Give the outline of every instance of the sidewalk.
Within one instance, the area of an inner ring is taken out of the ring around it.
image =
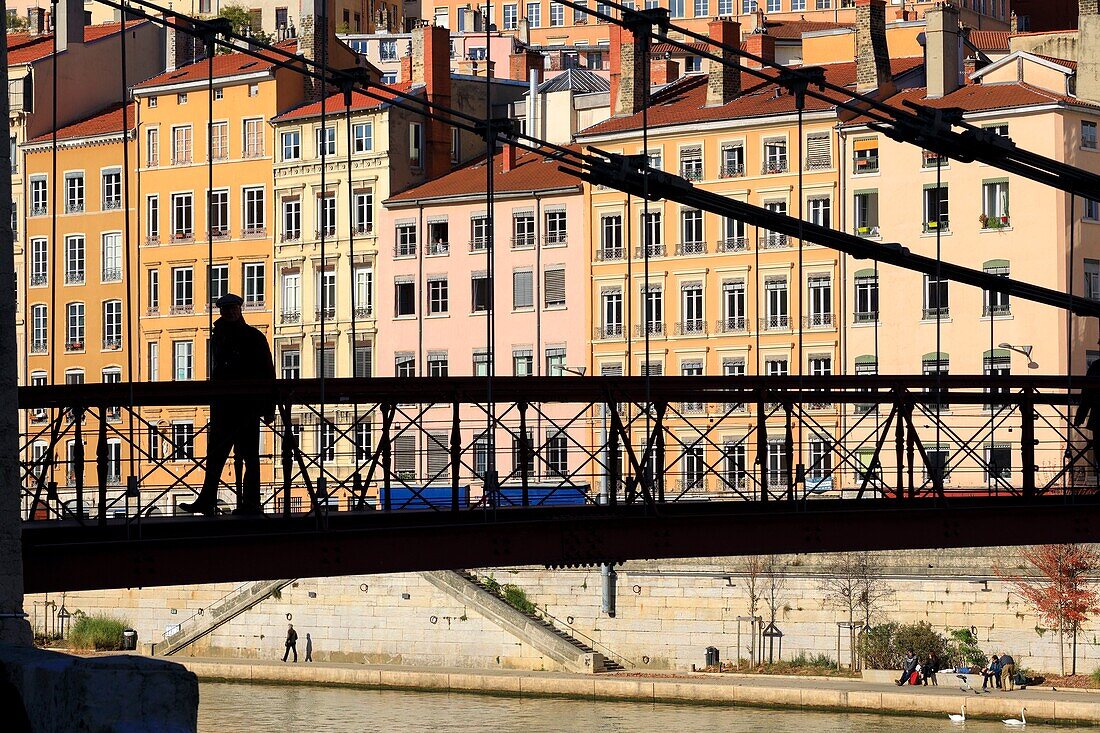
[[[1029,721],[1100,724],[1100,692],[1029,690],[978,695],[960,690],[959,686],[907,687],[843,679],[776,677],[763,675],[688,673],[642,674],[626,673],[587,675],[569,673],[324,663],[285,664],[279,661],[172,657],[203,680],[298,684],[330,684],[367,687],[495,694],[717,704],[731,704],[799,709],[808,708],[941,716],[958,712],[965,699],[968,717],[998,719],[1018,716],[1025,705]]]

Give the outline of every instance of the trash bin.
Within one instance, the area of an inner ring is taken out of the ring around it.
[[[133,651],[137,649],[137,634],[135,630],[131,629],[125,629],[122,634],[123,638],[122,649],[128,651]]]
[[[720,662],[719,655],[719,649],[715,647],[711,646],[706,648],[706,667],[718,666]]]

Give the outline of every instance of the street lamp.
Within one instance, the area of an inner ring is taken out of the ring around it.
[[[570,374],[581,377],[585,376],[586,370],[586,366],[581,366],[573,368],[567,367],[560,364],[557,368],[561,371]]]
[[[998,348],[1007,349],[1023,355],[1028,359],[1027,369],[1035,369],[1040,366],[1030,358],[1034,347],[1030,345],[1020,345],[1018,346],[1007,343],[999,343]]]

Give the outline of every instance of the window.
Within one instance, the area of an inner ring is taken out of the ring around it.
[[[690,181],[696,181],[701,180],[704,176],[702,152],[702,146],[692,146],[680,149],[680,175],[684,178]]]
[[[948,186],[942,186],[938,188],[933,185],[929,185],[924,190],[923,202],[924,206],[924,232],[949,231],[948,193]]]
[[[300,318],[301,306],[301,273],[295,272],[282,275],[282,323],[294,323]]]
[[[995,444],[984,448],[985,465],[984,475],[986,483],[1002,483],[1011,478],[1011,448],[1004,444]]]
[[[415,377],[415,359],[412,353],[406,352],[400,352],[395,355],[395,377]]]
[[[544,243],[548,245],[566,244],[567,240],[567,228],[566,213],[564,209],[561,210],[548,210],[545,214]]]
[[[48,284],[48,244],[46,239],[42,238],[31,239],[30,246],[31,254],[29,286],[42,286]]]
[[[356,346],[353,353],[353,376],[359,378],[366,378],[372,376],[373,355],[373,349],[371,343],[367,343]]]
[[[210,235],[214,237],[227,237],[229,232],[229,189],[212,190],[208,195],[209,205],[209,223]]]
[[[159,128],[149,128],[146,132],[146,144],[145,148],[146,160],[147,167],[155,167],[159,165]]]
[[[1011,313],[1009,293],[983,289],[983,317],[1002,315],[1007,315]],[[1009,264],[1007,260],[994,260],[984,263],[983,270],[988,274],[994,275],[1005,278],[1009,277]]]
[[[285,380],[296,380],[300,378],[301,374],[301,357],[300,350],[296,349],[289,349],[281,352],[281,377]]]
[[[150,381],[159,381],[159,343],[154,341],[149,343],[147,349],[147,361],[148,377]]]
[[[212,305],[219,299],[229,292],[229,264],[215,264],[208,266],[209,300]]]
[[[723,217],[723,235],[718,244],[719,251],[724,252],[736,252],[743,251],[747,248],[748,240],[746,234],[745,222],[728,217]]]
[[[188,422],[172,423],[172,441],[171,458],[176,461],[191,460],[194,458],[194,427],[192,423]]]
[[[485,250],[487,247],[488,231],[487,226],[487,218],[483,216],[475,216],[470,219],[471,229],[470,251],[477,251]]]
[[[701,282],[689,282],[681,285],[681,316],[680,333],[685,335],[706,333],[706,327],[704,313],[703,289]]]
[[[335,457],[336,429],[334,423],[327,419],[323,419],[317,425],[316,440],[317,456],[320,461],[333,461]]]
[[[282,158],[284,161],[297,160],[301,157],[301,136],[300,131],[295,130],[281,133],[281,140]]]
[[[984,352],[983,365],[984,374],[988,376],[1010,376],[1010,356],[1008,351],[996,350]],[[986,389],[987,393],[1006,397],[1011,392],[1007,387],[995,387]],[[984,406],[987,411],[1001,410],[1005,403],[1001,402],[996,404],[988,404]]]
[[[660,287],[651,285],[648,289],[643,289],[642,318],[642,333],[659,334],[664,333],[663,292]]]
[[[949,316],[949,281],[945,279],[938,279],[934,276],[924,275],[924,300],[923,319],[930,319],[945,318]]]
[[[709,15],[710,0],[694,0],[694,16],[698,18],[710,16]]]
[[[873,270],[857,272],[855,278],[855,302],[854,323],[872,323],[878,320],[879,300],[878,277]]]
[[[401,223],[396,226],[396,241],[395,256],[399,257],[412,256],[416,255],[417,235],[417,231],[415,223]]]
[[[101,242],[102,282],[117,282],[122,280],[122,235],[118,233],[102,234]]]
[[[177,104],[180,105],[186,104],[188,100],[188,96],[186,92],[182,92],[177,94]]]
[[[65,237],[65,284],[83,284],[85,280],[85,267],[86,261],[84,236],[75,235]]]
[[[822,197],[818,196],[807,199],[808,220],[812,223],[827,228],[831,227],[831,199],[827,196]]]
[[[369,190],[364,191],[356,191],[353,196],[353,220],[354,234],[370,234],[373,230],[373,192]]]
[[[786,140],[782,139],[764,140],[764,161],[762,174],[772,174],[787,172],[787,145]]]
[[[410,316],[415,315],[415,284],[412,282],[397,282],[395,285],[395,317]]]
[[[299,198],[286,198],[282,200],[282,241],[295,241],[301,238],[301,202]]]
[[[480,377],[487,376],[489,362],[488,355],[484,349],[474,350],[473,357],[473,375]]]
[[[327,345],[316,348],[315,352],[315,375],[317,378],[332,379],[335,375],[335,347],[330,345]]]
[[[31,353],[46,353],[48,349],[49,334],[48,331],[48,313],[47,306],[43,304],[37,304],[31,307]]]
[[[826,275],[811,275],[808,279],[808,292],[809,306],[806,326],[810,328],[827,327],[833,324],[832,310],[832,297],[831,278]]]
[[[379,45],[380,59],[383,61],[393,61],[397,59],[397,40],[381,40]]]
[[[548,475],[555,477],[566,477],[568,473],[568,439],[566,433],[562,430],[556,430],[548,435],[545,451]]]
[[[565,268],[545,269],[543,277],[544,308],[564,307],[566,303]]]
[[[548,347],[545,352],[546,366],[546,374],[550,376],[562,376],[566,374],[565,368],[566,364],[566,349],[559,347]]]
[[[266,288],[265,267],[264,263],[245,263],[243,267],[243,296],[245,308],[262,306],[265,302]]]
[[[264,156],[264,144],[263,119],[247,119],[243,121],[243,158],[257,158]]]
[[[48,186],[47,179],[43,177],[35,177],[30,180],[30,216],[44,216],[48,214]]]
[[[173,292],[172,297],[172,309],[173,313],[192,312],[194,293],[193,272],[191,267],[180,267],[172,269]]]
[[[746,485],[746,452],[744,443],[725,442],[723,446],[723,479],[727,487],[732,490],[744,489]]]
[[[336,301],[336,273],[333,268],[320,270],[317,274],[317,302],[316,314],[317,318],[331,318],[335,315]]]
[[[513,310],[524,309],[534,307],[533,292],[533,273],[531,270],[513,271]]]
[[[371,458],[372,448],[371,426],[369,422],[361,419],[355,426],[355,441],[356,461],[363,461]]]
[[[878,191],[860,191],[855,193],[854,200],[854,216],[855,234],[862,236],[879,236],[879,230]]]
[[[326,193],[317,195],[317,236],[334,236],[336,233],[337,221],[337,214],[336,197],[335,193]]]
[[[555,27],[564,26],[564,6],[556,2],[550,2],[550,26]]]
[[[448,359],[448,354],[444,351],[429,351],[427,356],[428,364],[428,376],[435,377],[447,377],[449,372]]]
[[[155,269],[148,270],[148,311],[151,313],[157,313],[159,309],[159,270]]]
[[[744,175],[744,147],[740,144],[724,144],[721,149],[721,155],[719,176],[723,178],[739,177]]]
[[[681,233],[680,254],[702,254],[706,252],[703,215],[702,211],[695,209],[683,209],[681,213]]]
[[[623,299],[621,290],[604,290],[601,295],[601,304],[602,326],[600,336],[604,338],[623,337]]]
[[[189,193],[172,194],[172,234],[174,240],[183,240],[193,237],[193,194]]]
[[[879,151],[877,138],[870,139],[858,139],[853,141],[853,145],[854,151],[853,155],[854,169],[854,174],[878,173],[879,169]]]
[[[806,477],[807,489],[813,491],[819,491],[828,489],[832,474],[832,441],[827,437],[815,434],[809,439],[808,462],[806,469]]]
[[[336,154],[336,131],[334,126],[327,126],[323,128],[317,128],[315,132],[316,138],[316,154],[318,157],[327,156],[332,156]]]
[[[766,8],[768,13],[775,13],[780,11],[780,0],[767,0]]]
[[[734,14],[734,0],[718,0],[718,16],[728,16]]]
[[[757,0],[741,0],[742,14],[751,14],[756,12],[758,5]]]
[[[172,128],[172,161],[173,165],[179,165],[190,164],[192,161],[192,130],[191,126],[178,126]]]
[[[925,355],[922,360],[922,374],[925,376],[948,375],[949,371],[949,357],[945,354],[930,353]],[[943,394],[934,388],[928,388],[928,392],[934,394],[937,403],[928,405],[928,409],[935,411],[938,409],[945,410],[949,409],[949,405],[945,403]]]
[[[758,230],[762,235],[763,239],[762,246],[768,249],[784,248],[788,246],[788,237],[786,234],[760,229]],[[771,212],[785,215],[787,212],[787,205],[785,201],[770,201],[764,203],[764,208]]]
[[[422,123],[412,122],[409,125],[408,135],[409,143],[409,160],[412,167],[417,168],[422,165]]]
[[[513,372],[514,376],[533,376],[533,351],[530,349],[513,349]]]
[[[811,355],[808,360],[809,374],[813,376],[828,376],[832,375],[831,357],[827,355]]]
[[[1097,143],[1098,139],[1097,132],[1097,123],[1090,121],[1081,121],[1081,147],[1087,149],[1097,149]]]
[[[720,332],[738,332],[746,330],[747,324],[745,304],[745,282],[741,280],[731,280],[723,282],[722,290],[723,319],[720,325]]]
[[[806,0],[791,0],[791,12],[797,12],[806,10]]]
[[[428,315],[446,314],[448,311],[448,282],[446,277],[436,277],[428,279]]]
[[[765,374],[768,376],[785,376],[789,374],[788,361],[786,358],[767,358],[765,361]]]
[[[997,180],[983,182],[982,189],[983,212],[980,219],[983,229],[996,229],[1003,228],[1009,225],[1009,184],[1008,179],[999,179]]]
[[[193,379],[193,369],[194,365],[193,350],[193,342],[189,340],[173,341],[173,359],[174,381],[187,381]]]
[[[534,214],[530,212],[524,212],[520,213],[513,213],[513,233],[512,248],[530,247],[535,245],[535,223]]]
[[[113,169],[102,172],[102,210],[113,210],[120,209],[122,204],[122,188],[121,171],[117,169]]]
[[[78,213],[84,211],[84,200],[85,194],[83,173],[65,173],[65,191],[66,213]]]
[[[353,153],[362,153],[371,151],[373,147],[373,124],[369,122],[353,124]]]
[[[353,300],[352,306],[356,317],[369,317],[373,311],[373,272],[370,268],[358,267],[353,272],[354,285]]]
[[[788,308],[788,290],[786,278],[766,278],[765,285],[766,298],[765,303],[765,321],[764,326],[765,330],[785,329],[790,328]]]
[[[491,306],[491,297],[488,276],[484,273],[474,273],[471,279],[471,311],[475,313],[487,311]]]
[[[624,258],[623,246],[622,215],[605,215],[600,218],[601,228],[601,248],[598,259],[607,260],[614,260]]]
[[[573,15],[573,23],[576,25],[587,24],[588,13],[582,8],[574,8]],[[574,4],[581,6],[587,7],[587,0],[580,0]]]
[[[669,4],[670,16],[673,18],[681,18],[685,17],[685,0],[669,0]]]
[[[146,201],[146,243],[153,244],[159,243],[160,239],[159,230],[159,196],[155,195],[148,195]]]
[[[526,6],[526,15],[528,22],[530,28],[537,28],[541,26],[540,6],[540,2],[536,1],[537,2],[528,2]]]
[[[503,30],[515,30],[518,26],[518,6],[515,4],[505,4],[503,7]]]
[[[1100,201],[1084,198],[1083,201],[1083,220],[1094,221],[1100,220]]]
[[[265,189],[261,187],[248,187],[242,189],[243,211],[243,227],[242,236],[265,234],[266,228],[265,214],[266,210],[265,199]]]

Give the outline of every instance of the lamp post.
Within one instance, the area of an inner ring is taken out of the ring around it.
[[[1033,350],[1033,345],[1014,345],[1007,343],[998,343],[998,348],[1006,349],[1023,355],[1028,359],[1027,368],[1030,369],[1036,369],[1040,366],[1030,358]]]

